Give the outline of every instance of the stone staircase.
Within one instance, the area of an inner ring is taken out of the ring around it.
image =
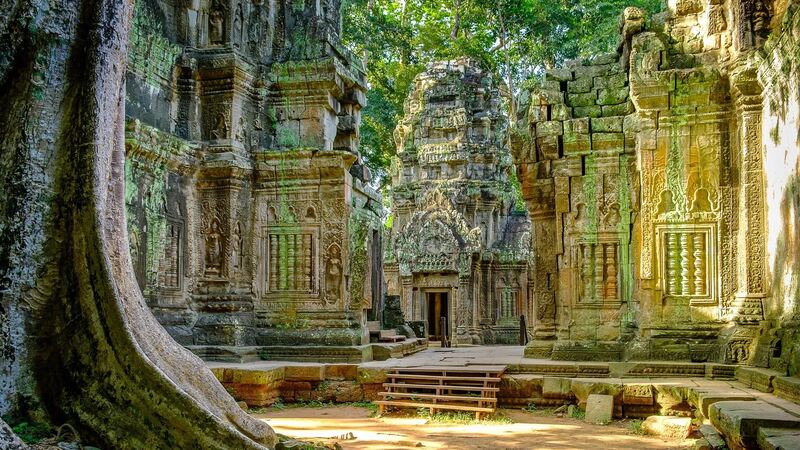
[[[431,366],[429,367],[393,368],[387,375],[387,381],[383,384],[385,391],[378,394],[383,398],[375,402],[383,413],[387,406],[419,408],[429,408],[432,415],[439,410],[467,411],[475,413],[477,421],[484,414],[490,414],[496,412],[498,385],[506,366]]]

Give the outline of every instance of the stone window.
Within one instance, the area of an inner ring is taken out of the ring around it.
[[[286,230],[277,227],[269,229],[264,247],[267,257],[265,282],[266,292],[317,292],[317,276],[316,263],[318,258],[316,246],[316,233],[312,230]]]
[[[664,224],[656,227],[658,267],[660,279],[660,287],[667,298],[689,298],[692,304],[701,304],[716,303],[716,291],[713,281],[716,269],[716,244],[714,238],[714,228],[712,224],[684,224],[680,225]]]
[[[181,253],[183,224],[179,221],[167,220],[165,233],[163,243],[163,253],[159,263],[159,288],[176,290],[181,288],[182,281],[181,268]]]
[[[610,242],[583,242],[577,246],[577,255],[579,263],[579,297],[582,302],[604,302],[620,300],[619,265],[619,244],[617,240]]]

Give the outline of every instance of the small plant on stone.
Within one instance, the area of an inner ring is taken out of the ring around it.
[[[572,414],[572,418],[580,420],[584,420],[585,418],[585,411],[584,411],[577,407],[576,406],[573,410]]]
[[[52,433],[50,429],[46,424],[42,424],[25,422],[20,422],[12,427],[13,432],[24,442],[27,444],[36,444],[45,438],[50,436]]]
[[[287,405],[283,403],[281,399],[278,399],[276,402],[271,405],[271,408],[277,410],[282,410],[287,408]]]
[[[535,403],[533,402],[529,402],[523,409],[523,411],[528,412],[535,412],[537,409],[537,407]]]
[[[629,424],[629,428],[632,433],[638,435],[645,435],[646,433],[643,427],[643,423],[642,420],[634,419]]]

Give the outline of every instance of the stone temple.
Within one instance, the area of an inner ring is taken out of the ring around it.
[[[24,86],[0,114],[20,121],[0,136],[0,164],[0,188],[13,199],[0,207],[0,445],[10,442],[6,414],[33,405],[110,448],[146,447],[145,441],[250,445],[269,431],[232,400],[259,407],[282,401],[382,401],[381,406],[454,399],[437,383],[465,377],[477,395],[455,395],[459,401],[478,402],[476,416],[500,407],[598,407],[605,419],[678,416],[704,436],[698,448],[798,448],[800,416],[800,2],[771,0],[667,0],[665,12],[649,16],[636,7],[622,11],[617,51],[551,67],[515,94],[516,115],[508,118],[501,79],[468,58],[432,63],[414,79],[396,130],[390,187],[381,196],[360,152],[359,131],[368,88],[363,62],[342,45],[340,1],[216,0],[137,0],[127,47],[124,135],[124,218],[121,144],[112,158],[109,142],[85,142],[108,120],[109,111],[76,97],[72,50],[54,50],[52,67],[25,47],[21,81],[3,53],[0,62],[2,86]],[[79,53],[82,61],[106,69],[120,61]],[[80,48],[75,26],[52,44]],[[432,381],[435,394],[410,391],[408,380]],[[99,47],[94,27],[82,39]],[[0,51],[15,32],[2,29]],[[87,123],[64,130],[73,115]],[[84,108],[73,110],[58,103],[65,98]],[[455,348],[438,348],[433,341],[449,341]],[[74,4],[57,5],[77,15]],[[104,57],[122,50],[101,48]]]
[[[528,294],[528,268],[530,233],[527,215],[512,183],[514,173],[507,138],[507,121],[502,109],[497,80],[470,59],[431,65],[414,80],[414,87],[405,103],[405,114],[395,130],[397,157],[393,164],[392,184],[393,223],[384,270],[390,295],[400,296],[404,316],[413,321],[424,321],[431,339],[442,339],[440,317],[447,318],[448,338],[466,344],[518,343],[519,315],[530,315],[531,307]]]
[[[239,357],[257,347],[273,358],[285,351],[295,354],[298,343],[311,346],[357,346],[367,342],[366,313],[382,294],[381,196],[367,185],[371,176],[358,155],[358,131],[366,88],[363,65],[339,44],[339,6],[313,3],[299,9],[287,3],[271,1],[210,0],[175,9],[175,17],[164,18],[165,2],[138,2],[132,30],[128,77],[126,193],[131,252],[137,279],[154,314],[177,341],[208,357]]]
[[[638,8],[626,9],[621,19],[619,51],[549,69],[540,83],[521,91],[517,116],[508,124],[499,79],[468,58],[431,64],[415,78],[394,135],[397,152],[392,164],[388,211],[359,154],[359,125],[367,88],[362,63],[341,45],[339,5],[324,3],[295,7],[279,2],[210,1],[170,9],[167,2],[139,1],[133,23],[127,79],[126,194],[131,252],[137,279],[155,316],[179,342],[207,359],[371,359],[370,331],[388,324],[386,306],[399,304],[395,314],[422,338],[465,344],[518,344],[521,315],[527,323],[527,357],[567,360],[665,360],[771,364],[797,328],[781,320],[780,277],[768,266],[777,246],[766,166],[775,128],[767,130],[762,105],[771,104],[775,70],[763,52],[779,52],[766,42],[774,8],[760,1],[744,2],[740,13],[720,4],[681,0],[664,13],[648,19]]]

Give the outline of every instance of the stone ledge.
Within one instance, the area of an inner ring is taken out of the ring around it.
[[[711,422],[723,436],[731,450],[751,448],[757,448],[758,433],[760,428],[781,428],[800,429],[800,418],[781,409],[762,401],[719,401],[711,405],[709,409],[709,417]]]
[[[757,442],[758,446],[761,450],[800,450],[800,429],[768,428],[760,428],[758,432]]]
[[[762,368],[743,366],[738,366],[735,371],[736,380],[742,383],[747,387],[759,390],[759,391],[769,393],[773,391],[773,381],[775,377],[782,376],[783,374],[774,370]]]
[[[773,379],[772,383],[774,390],[774,395],[780,398],[796,403],[800,403],[800,377],[778,376]]]
[[[689,395],[688,399],[689,403],[693,405],[702,413],[703,417],[709,418],[709,407],[716,402],[725,401],[756,401],[755,397],[743,391],[737,391],[733,388],[726,389],[722,388],[710,388],[696,387],[689,389]]]

